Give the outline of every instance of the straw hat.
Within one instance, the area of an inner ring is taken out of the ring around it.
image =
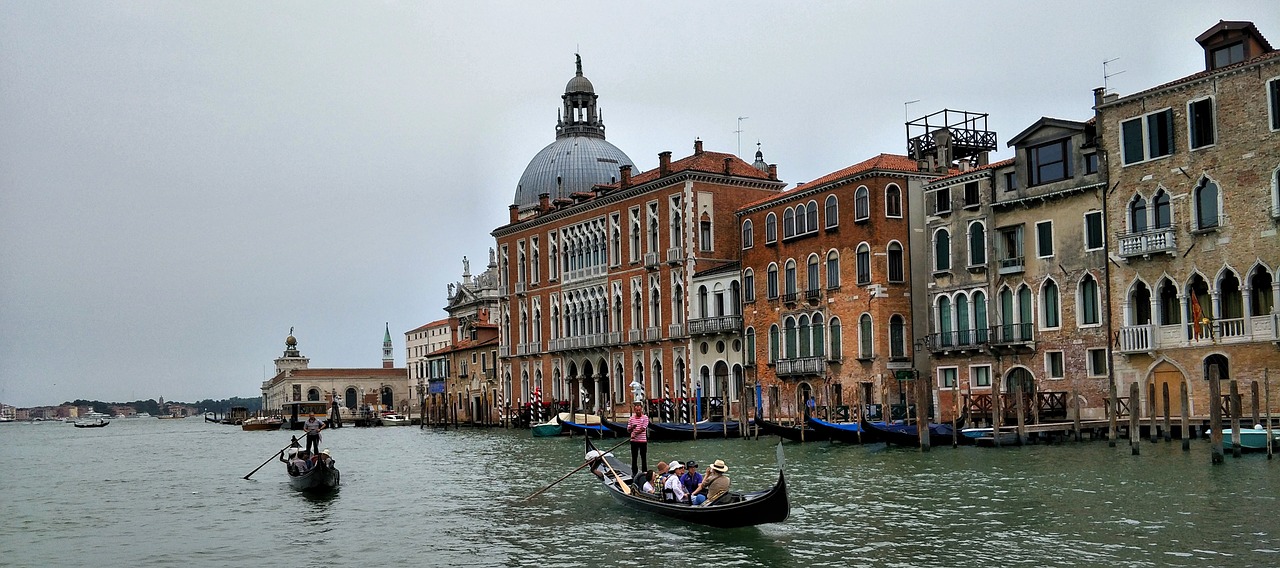
[[[710,468],[715,471],[725,473],[729,470],[723,460],[717,459],[711,464]]]

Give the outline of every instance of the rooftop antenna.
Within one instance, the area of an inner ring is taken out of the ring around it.
[[[1117,57],[1102,62],[1103,68],[1104,90],[1104,94],[1109,93],[1108,81],[1109,77],[1121,74],[1125,72],[1125,69],[1114,73],[1108,73],[1107,69],[1107,65],[1121,58]]]
[[[915,100],[905,101],[904,104],[904,122],[910,122],[909,113],[909,105],[919,102],[921,102],[921,99],[913,99]]]
[[[741,134],[743,130],[741,128],[741,122],[749,118],[750,117],[741,116],[737,118],[737,130],[733,131],[737,134],[737,153],[738,157],[741,157]]]

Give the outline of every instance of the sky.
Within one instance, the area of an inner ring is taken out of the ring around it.
[[[25,407],[81,399],[120,401],[160,398],[182,401],[258,396],[291,329],[313,367],[380,367],[384,325],[391,329],[397,366],[404,366],[404,332],[445,316],[446,284],[459,280],[464,254],[480,272],[528,160],[554,139],[554,120],[577,53],[597,91],[609,141],[627,153],[641,171],[656,167],[659,151],[686,157],[699,137],[709,150],[753,156],[757,143],[789,184],[810,180],[881,153],[905,153],[905,120],[946,108],[987,113],[1001,145],[993,160],[1012,156],[1004,143],[1042,116],[1081,120],[1091,117],[1092,89],[1102,85],[1105,59],[1112,92],[1129,94],[1202,70],[1204,55],[1193,39],[1221,19],[1253,21],[1280,46],[1280,2],[750,2],[285,2],[281,1],[81,2],[11,0],[0,3],[0,402]]]

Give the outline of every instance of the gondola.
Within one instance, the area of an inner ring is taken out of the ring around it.
[[[869,430],[859,423],[844,423],[830,422],[814,417],[810,417],[807,423],[821,435],[824,435],[833,440],[851,444],[870,443],[881,441],[876,432]]]
[[[734,438],[741,436],[740,422],[703,421],[695,424],[672,422],[651,422],[648,431],[648,441],[685,441],[697,439]],[[609,421],[605,421],[605,426],[623,436],[628,435],[627,424]]]
[[[868,431],[873,432],[884,442],[891,444],[914,447],[920,447],[917,424],[890,423],[880,422],[864,422],[863,425]],[[929,446],[937,446],[950,445],[954,437],[954,431],[950,424],[929,424]],[[971,444],[973,440],[962,435],[958,441],[962,444]]]
[[[619,435],[616,431],[603,424],[593,424],[581,423],[570,420],[560,419],[560,423],[564,429],[573,434],[579,434],[601,438],[607,436],[615,437]],[[621,435],[625,435],[625,431]]]
[[[637,510],[659,514],[687,522],[695,523],[717,528],[737,528],[784,521],[789,516],[789,502],[785,480],[781,465],[781,446],[779,446],[779,468],[777,484],[767,489],[751,492],[737,492],[732,490],[712,504],[695,505],[665,502],[658,496],[647,495],[631,485],[630,468],[611,455],[596,460],[592,467],[594,472],[600,479],[604,488],[616,501]],[[586,446],[589,456],[598,451],[587,437]],[[630,494],[621,489],[619,483],[627,484]]]
[[[332,459],[321,459],[312,467],[305,472],[296,475],[291,471],[286,469],[290,486],[293,489],[301,492],[318,493],[323,493],[336,490],[340,483],[340,473]],[[322,453],[322,458],[328,454]]]
[[[820,432],[808,424],[786,425],[766,420],[761,419],[756,421],[762,431],[768,435],[776,435],[788,440],[802,442],[822,441],[830,439],[830,435],[824,432]]]

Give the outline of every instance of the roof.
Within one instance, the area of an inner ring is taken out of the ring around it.
[[[702,270],[697,270],[694,275],[695,278],[703,277],[707,277],[723,273],[737,273],[740,269],[740,264],[738,260],[722,262],[709,268]]]
[[[728,175],[735,177],[742,177],[769,180],[769,174],[760,170],[732,154],[708,151],[702,151],[670,163],[666,175],[684,172],[702,172],[725,175],[725,162],[729,160]],[[663,176],[660,168],[656,168],[631,176],[631,186],[641,185],[657,179]],[[606,186],[610,188],[621,187],[617,182]]]
[[[1230,21],[1220,20],[1219,22],[1195,38],[1196,42],[1203,45],[1208,40],[1217,34],[1224,31],[1239,30],[1243,30],[1248,34],[1255,38],[1266,51],[1270,51],[1273,49],[1269,43],[1252,22],[1248,21]]]
[[[1141,97],[1176,86],[1197,81],[1204,78],[1265,62],[1269,60],[1280,58],[1280,51],[1270,51],[1248,60],[1223,67],[1203,71],[1129,95],[1121,97],[1117,100],[1106,103],[1100,106],[1109,106]]]
[[[903,155],[889,154],[882,153],[877,156],[823,176],[807,183],[798,185],[777,195],[770,196],[745,205],[739,209],[744,209],[792,196],[795,192],[815,188],[839,180],[875,170],[882,170],[909,173],[919,173],[919,166],[915,160]]]
[[[329,369],[317,368],[298,369],[291,371],[291,377],[312,377],[316,376],[325,377],[345,377],[384,376],[405,377],[406,368],[379,368],[333,368]]]
[[[423,325],[417,328],[410,330],[405,333],[413,333],[427,330],[428,328],[438,327],[442,325],[447,325],[449,321],[449,318],[442,318]]]
[[[1022,140],[1039,130],[1047,126],[1052,126],[1072,130],[1083,131],[1087,123],[1072,120],[1047,117],[1042,117],[1034,123],[1016,135],[1007,142],[1007,147],[1013,147],[1022,142]]]
[[[1010,165],[1016,162],[1014,158],[1007,159],[963,171],[954,172],[944,176],[928,181],[932,185],[939,182],[967,175],[986,170],[996,169]]]

